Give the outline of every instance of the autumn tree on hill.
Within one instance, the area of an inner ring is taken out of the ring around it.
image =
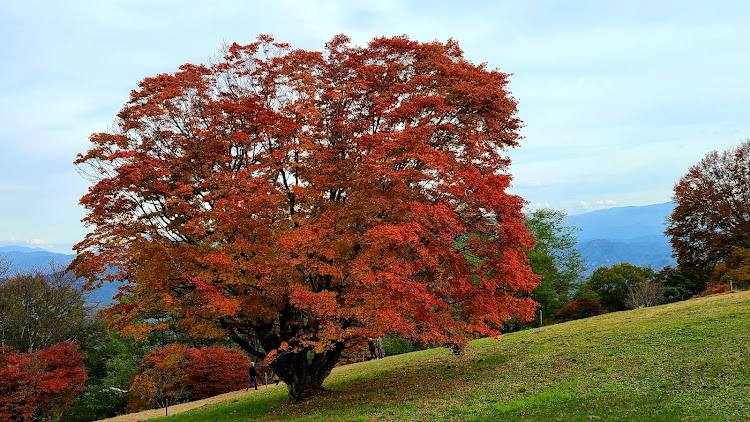
[[[750,260],[741,258],[750,254],[750,138],[738,146],[722,152],[713,151],[690,169],[675,186],[673,199],[676,206],[670,217],[666,234],[671,236],[671,242],[679,267],[702,274],[707,280],[716,269],[716,277],[735,274],[740,276],[750,270],[747,266]]]
[[[188,363],[187,359],[188,349],[187,345],[175,344],[170,346],[157,350],[145,356],[139,367],[138,373],[134,376],[129,389],[131,410],[136,411],[145,406],[164,408],[167,417],[169,407],[186,399],[189,389]]]
[[[334,37],[323,52],[296,50],[262,35],[256,43],[230,46],[223,60],[212,66],[185,64],[177,72],[144,79],[121,112],[115,132],[92,134],[90,149],[75,162],[95,183],[81,201],[88,211],[84,221],[92,230],[76,247],[79,255],[71,266],[94,285],[103,281],[124,280],[123,299],[113,310],[114,322],[126,335],[164,328],[170,323],[194,336],[229,337],[253,356],[264,359],[288,386],[292,401],[322,392],[322,384],[344,350],[369,335],[391,333],[423,343],[461,347],[473,336],[497,335],[504,320],[533,318],[534,301],[521,297],[539,282],[528,266],[524,251],[534,245],[521,211],[524,200],[505,192],[511,181],[505,149],[518,145],[521,122],[516,116],[516,101],[507,90],[507,74],[468,62],[455,41],[421,43],[402,37],[373,39],[366,47],[351,46],[345,36]]]
[[[188,400],[197,400],[244,388],[248,382],[248,369],[251,365],[251,361],[246,354],[239,350],[215,345],[196,348],[181,344],[174,344],[148,353],[140,363],[129,389],[131,398],[130,407],[135,411],[145,408],[164,407],[166,412],[169,405]]]

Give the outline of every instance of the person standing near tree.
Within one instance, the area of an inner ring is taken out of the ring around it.
[[[378,337],[376,340],[376,346],[378,355],[378,359],[383,359],[384,356],[383,351],[383,346],[382,337]]]
[[[369,351],[371,360],[376,358],[376,354],[375,341],[371,338],[372,337],[368,338],[368,349]]]
[[[254,362],[250,361],[249,374],[249,382],[246,388],[247,392],[252,384],[253,386],[254,384],[255,390],[258,390],[257,375],[257,370],[256,370]]]

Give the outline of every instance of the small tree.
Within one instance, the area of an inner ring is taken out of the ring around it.
[[[169,406],[185,400],[189,389],[189,378],[186,358],[187,346],[176,344],[153,352],[146,356],[142,362],[139,372],[134,378],[130,387],[132,410],[136,410],[144,403],[148,406],[164,408],[167,416]]]
[[[0,282],[0,344],[9,346],[22,352],[45,349],[53,345],[67,340],[80,341],[86,336],[88,326],[84,292],[77,285],[71,273],[59,272],[49,275],[37,272],[32,274],[19,274]]]
[[[639,282],[634,285],[628,286],[628,293],[624,303],[627,308],[631,309],[635,309],[653,306],[663,303],[664,297],[664,292],[662,288],[659,284],[651,282]]]
[[[599,300],[604,308],[610,311],[618,311],[628,309],[627,301],[632,289],[640,283],[655,281],[656,274],[654,270],[649,267],[641,267],[626,263],[620,263],[610,266],[612,267],[602,266],[594,271],[580,291],[578,295],[585,296],[589,291]]]
[[[134,411],[143,406],[167,407],[176,403],[190,399],[196,400],[244,388],[248,380],[249,356],[238,350],[216,345],[193,348],[180,344],[174,344],[152,352],[145,356],[131,384],[131,407]]]
[[[583,263],[583,259],[576,247],[578,240],[576,234],[578,228],[564,225],[565,212],[548,208],[544,208],[532,212],[526,221],[526,225],[535,237],[536,242],[535,246],[526,252],[533,272],[543,277],[539,285],[532,291],[531,296],[535,301],[539,303],[544,315],[551,319],[555,317],[559,308],[570,300],[571,289],[575,288],[582,274],[586,269]]]
[[[664,302],[669,303],[685,300],[697,295],[704,291],[708,282],[698,275],[683,268],[674,268],[670,266],[665,266],[657,275],[657,282],[662,286],[664,293]]]
[[[196,400],[244,388],[248,380],[248,369],[250,365],[250,358],[241,351],[221,346],[204,346],[199,349],[192,348],[187,351],[187,367],[192,399]]]
[[[723,262],[716,267],[712,275],[711,284],[713,286],[720,284],[730,284],[736,288],[741,289],[747,289],[750,285],[750,247],[738,247],[732,249],[731,253],[727,258],[725,262]],[[750,243],[750,241],[743,243],[743,246]]]
[[[560,322],[580,319],[600,315],[608,312],[602,308],[601,304],[597,299],[584,297],[568,303],[559,310],[557,317]]]

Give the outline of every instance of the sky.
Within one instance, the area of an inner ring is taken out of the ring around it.
[[[249,44],[260,34],[268,34],[299,49],[320,50],[335,34],[347,34],[355,45],[363,45],[376,36],[406,35],[418,41],[457,39],[467,59],[511,74],[509,89],[519,101],[519,116],[524,122],[522,145],[508,152],[514,181],[510,191],[527,199],[529,208],[552,207],[573,215],[601,208],[669,202],[674,183],[710,151],[732,148],[750,136],[750,23],[750,1],[502,1],[208,1],[0,1],[0,245],[14,244],[41,247],[66,254],[90,230],[80,222],[86,211],[77,203],[90,186],[72,164],[77,154],[87,151],[90,134],[109,130],[132,89],[145,77],[176,71],[182,63],[205,63],[217,56],[223,43]]]

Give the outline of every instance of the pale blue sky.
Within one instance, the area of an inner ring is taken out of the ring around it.
[[[362,45],[374,36],[406,34],[420,41],[458,39],[468,59],[512,74],[510,88],[520,102],[519,115],[525,122],[521,147],[511,151],[514,192],[526,198],[532,207],[546,205],[574,214],[605,207],[662,203],[670,199],[674,182],[709,151],[734,146],[750,136],[750,86],[746,76],[750,70],[750,1],[479,1],[475,2],[415,1],[211,1],[48,1],[0,2],[0,243],[32,244],[64,253],[87,232],[80,222],[85,212],[76,204],[88,186],[71,165],[76,153],[85,151],[89,134],[108,129],[131,91],[142,78],[176,70],[179,64],[205,62],[217,54],[222,43],[248,43],[263,32],[299,48],[320,50],[329,38],[343,32]]]

